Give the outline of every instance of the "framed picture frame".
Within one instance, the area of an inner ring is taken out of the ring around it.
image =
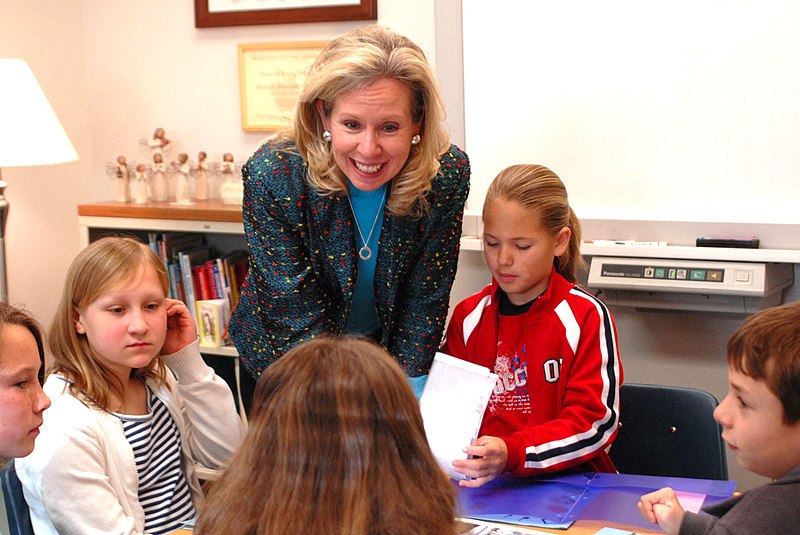
[[[309,68],[327,42],[323,41],[304,42],[241,44],[238,47],[242,128],[246,131],[275,131],[290,124],[294,113],[297,100]]]
[[[377,0],[195,0],[195,27],[200,28],[230,26],[344,21],[377,20]]]

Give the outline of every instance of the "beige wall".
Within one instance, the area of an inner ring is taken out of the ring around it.
[[[78,249],[76,204],[91,197],[93,128],[87,116],[89,97],[86,79],[85,34],[82,2],[77,0],[44,0],[34,10],[30,3],[2,0],[0,6],[0,57],[21,57],[28,62],[81,158],[78,162],[44,167],[3,168],[3,178],[9,185],[5,193],[11,205],[6,234],[9,298],[12,303],[26,305],[44,324],[48,324],[60,297],[61,286],[67,265]]]

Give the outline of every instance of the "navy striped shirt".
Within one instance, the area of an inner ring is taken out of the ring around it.
[[[145,517],[145,532],[155,534],[166,534],[180,527],[182,522],[195,517],[195,511],[189,486],[181,464],[180,436],[176,425],[165,406],[148,387],[148,399],[149,415],[128,415],[116,414],[122,422],[125,436],[132,448],[139,481],[138,494]]]

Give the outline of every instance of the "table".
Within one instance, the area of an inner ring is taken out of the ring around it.
[[[697,510],[701,504],[710,504],[730,497],[735,489],[735,482],[713,480],[621,474],[588,473],[584,474],[562,474],[523,479],[502,476],[478,488],[457,487],[457,514],[462,517],[479,519],[495,523],[527,525],[532,529],[549,533],[592,534],[604,527],[612,527],[644,534],[661,533],[660,529],[642,518],[636,506],[641,496],[663,487],[671,487],[677,491],[680,499],[689,510]],[[557,524],[570,525],[570,530],[553,529]]]
[[[555,530],[540,528],[535,528],[541,531],[548,533],[567,535],[594,535],[596,532],[604,527],[611,527],[619,529],[634,531],[638,534],[645,535],[656,535],[663,534],[663,531],[648,530],[638,527],[627,526],[620,524],[596,521],[588,520],[581,520],[575,522],[568,530]],[[188,529],[178,529],[169,535],[194,535],[193,531]]]
[[[655,524],[652,529],[648,529],[636,526],[632,526],[610,522],[590,520],[579,520],[574,523],[566,530],[556,530],[544,528],[532,528],[543,532],[556,534],[569,535],[593,535],[602,528],[609,527],[632,532],[643,535],[655,535],[653,534],[663,535],[663,531],[659,530]]]
[[[457,517],[472,517],[495,523],[511,525],[533,520],[551,525],[572,522],[567,530],[533,526],[524,528],[553,534],[572,535],[593,535],[602,528],[609,527],[645,535],[664,533],[658,527],[643,520],[636,507],[640,496],[668,485],[699,505],[704,498],[705,505],[730,497],[735,489],[736,481],[725,481],[623,474],[571,474],[521,479],[502,476],[477,489],[457,487]],[[190,535],[191,530],[177,530],[172,535]]]

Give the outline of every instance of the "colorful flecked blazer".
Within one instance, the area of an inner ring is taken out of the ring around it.
[[[228,329],[246,369],[255,377],[291,348],[324,333],[341,334],[346,326],[356,278],[357,260],[352,211],[346,197],[341,195],[321,196],[308,184],[306,164],[293,146],[276,147],[268,141],[254,153],[243,169],[244,189],[243,212],[244,227],[250,250],[250,269]],[[444,329],[452,284],[456,273],[464,205],[468,195],[470,170],[468,156],[453,144],[440,159],[441,167],[428,194],[429,210],[422,217],[398,216],[385,212],[380,238],[374,284],[377,315],[382,327],[381,342],[411,377],[427,374]]]

